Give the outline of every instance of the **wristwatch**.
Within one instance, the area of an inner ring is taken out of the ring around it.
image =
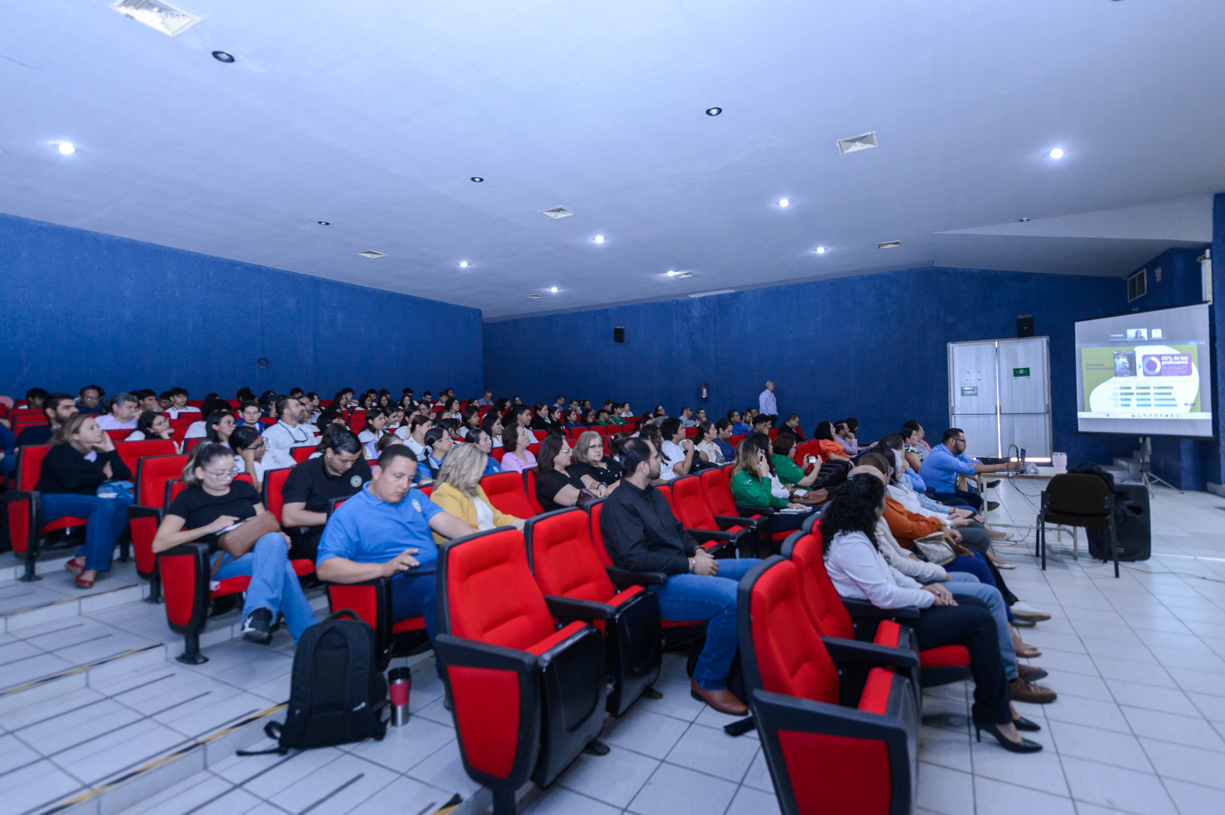
[[[695,569],[695,558],[692,557],[688,558],[689,568],[689,573],[693,573]]]

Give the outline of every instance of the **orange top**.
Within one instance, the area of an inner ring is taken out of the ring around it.
[[[848,458],[844,449],[837,441],[827,439],[817,440],[820,452],[823,457],[827,457],[832,455],[844,458]]]
[[[886,496],[886,507],[884,517],[893,535],[901,546],[908,549],[914,550],[914,540],[942,530],[942,525],[939,519],[919,515],[906,510],[901,504],[890,497]]]

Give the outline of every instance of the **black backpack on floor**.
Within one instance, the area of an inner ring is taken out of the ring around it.
[[[278,747],[265,752],[285,753],[289,750],[331,746],[359,741],[369,737],[382,740],[386,732],[386,721],[380,716],[387,699],[388,688],[384,675],[377,669],[375,632],[350,610],[340,610],[306,631],[298,643],[293,666],[290,696],[285,723],[269,722],[265,727],[266,735],[278,740]]]

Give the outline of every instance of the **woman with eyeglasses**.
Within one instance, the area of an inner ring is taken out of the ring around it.
[[[266,512],[256,488],[242,481],[235,481],[232,449],[219,444],[203,442],[193,449],[182,475],[187,487],[173,501],[158,529],[152,544],[153,551],[159,553],[190,542],[208,544],[210,563],[217,567],[212,579],[219,580],[241,576],[252,576],[243,605],[241,634],[249,642],[266,645],[272,641],[274,623],[278,612],[284,616],[288,630],[295,642],[318,619],[302,592],[299,580],[288,558],[290,539],[281,531],[263,535],[250,552],[236,559],[221,550],[218,541],[219,535],[241,522]]]
[[[251,477],[257,490],[262,487],[264,468],[262,464],[265,448],[261,434],[251,427],[241,427],[235,429],[229,438],[229,447],[233,450],[235,475],[246,473]]]
[[[169,420],[165,414],[157,411],[145,411],[138,419],[136,429],[126,437],[124,441],[157,440],[173,440],[173,433]],[[180,449],[180,445],[175,441],[176,452]]]
[[[617,461],[604,458],[604,437],[596,431],[588,431],[581,434],[575,442],[572,454],[573,463],[567,468],[579,477],[586,488],[599,494],[597,487],[603,487],[609,493],[620,483],[621,467]]]

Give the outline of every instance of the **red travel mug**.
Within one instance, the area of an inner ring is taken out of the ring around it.
[[[402,726],[407,722],[409,715],[409,698],[411,687],[411,674],[408,668],[403,667],[392,669],[388,675],[388,680],[391,709],[391,718],[390,723],[394,726]]]

